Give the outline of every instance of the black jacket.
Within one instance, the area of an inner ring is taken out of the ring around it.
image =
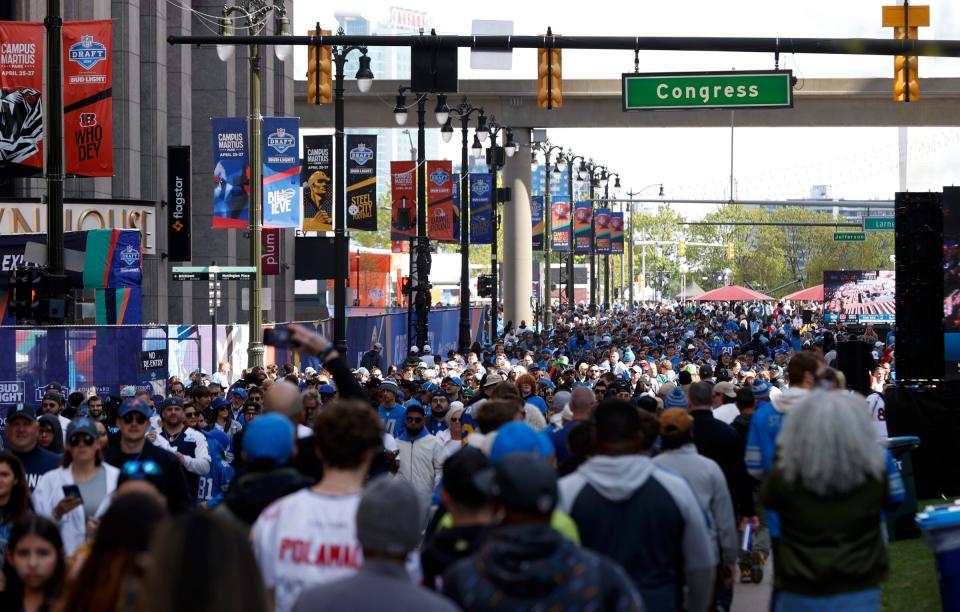
[[[735,510],[736,516],[755,516],[756,512],[753,497],[753,486],[745,466],[744,455],[745,441],[732,427],[714,417],[712,411],[708,410],[691,410],[690,414],[694,417],[694,442],[699,454],[715,461],[723,471]]]
[[[472,526],[447,528],[436,531],[421,550],[421,564],[423,575],[423,585],[427,588],[434,590],[439,590],[438,578],[442,577],[444,571],[454,563],[475,553],[479,548],[490,530],[490,526],[484,525],[474,525]]]
[[[273,470],[249,472],[235,481],[228,492],[224,502],[218,506],[217,512],[229,512],[236,519],[250,526],[254,523],[264,508],[274,501],[309,485],[309,481],[294,469],[289,466]]]

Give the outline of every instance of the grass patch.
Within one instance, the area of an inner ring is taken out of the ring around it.
[[[890,569],[889,576],[882,587],[882,610],[893,612],[908,610],[912,612],[936,611],[941,609],[933,552],[920,538],[892,542],[889,546]]]

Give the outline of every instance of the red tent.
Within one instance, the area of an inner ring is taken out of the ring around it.
[[[824,288],[823,284],[813,286],[790,294],[783,297],[782,300],[801,301],[824,301]]]
[[[728,285],[702,294],[692,299],[699,301],[772,301],[774,298],[750,289],[736,285]]]

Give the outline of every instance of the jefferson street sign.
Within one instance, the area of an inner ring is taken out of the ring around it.
[[[838,241],[842,242],[849,241],[865,241],[865,232],[834,232],[834,241]]]
[[[895,231],[895,222],[894,217],[865,217],[863,220],[863,227],[864,231]]]
[[[788,108],[793,106],[792,70],[777,71],[749,71],[690,73],[626,73],[622,75],[622,99],[624,111],[645,110],[771,108]]]

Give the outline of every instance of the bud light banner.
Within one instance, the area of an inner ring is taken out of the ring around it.
[[[332,180],[333,174],[332,161],[333,135],[303,136],[303,161],[300,179],[301,180],[303,211],[303,231],[333,231],[333,197]]]
[[[300,167],[298,154],[299,146],[299,117],[264,117],[262,123],[263,145],[263,227],[278,227],[300,228],[301,202],[299,190]]]
[[[485,173],[475,173],[469,175],[470,187],[471,191],[469,204],[470,224],[470,244],[491,244],[494,238],[493,233],[493,208],[492,203],[493,199],[494,179],[493,174]]]
[[[43,83],[43,57],[45,30],[42,23],[31,23],[1,21],[0,26],[0,127],[0,177],[23,177],[40,176],[43,171],[44,110],[42,101]]]
[[[365,231],[377,231],[376,195],[377,169],[376,155],[377,135],[351,135],[346,136],[347,175],[346,179],[347,213],[347,228]]]
[[[551,224],[551,248],[557,252],[570,252],[571,230],[572,229],[570,200],[565,197],[560,198],[553,198],[551,201],[552,215]]]
[[[611,230],[611,254],[624,254],[624,212],[615,212],[611,214],[610,224]]]
[[[452,198],[453,194],[453,187],[452,162],[448,160],[427,162],[427,189],[428,219],[429,223],[428,234],[431,239],[443,241],[454,241],[453,225],[455,221]]]
[[[249,163],[247,141],[248,134],[246,118],[239,117],[211,118],[214,171],[213,229],[244,228],[248,227],[249,211]]]
[[[544,197],[541,195],[531,196],[531,212],[532,234],[532,251],[544,251],[544,235],[545,231],[544,212]]]
[[[576,203],[574,210],[574,254],[589,254],[591,251],[591,246],[593,238],[592,205],[590,201],[581,201]]]
[[[417,176],[415,161],[391,161],[391,196],[392,202],[391,241],[403,241],[408,240],[416,236],[417,224],[416,196],[417,192],[416,180]]]
[[[84,177],[108,177],[113,175],[112,122],[112,22],[108,20],[65,22],[62,29],[63,46],[63,122],[65,146],[65,170],[68,175]]]
[[[609,254],[611,251],[611,212],[609,208],[596,208],[594,216],[594,224],[596,235],[596,252],[600,254]]]

